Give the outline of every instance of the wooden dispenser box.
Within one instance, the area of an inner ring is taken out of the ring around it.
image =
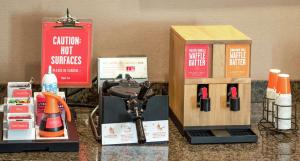
[[[228,25],[220,26],[172,26],[170,37],[170,48],[169,95],[169,104],[171,111],[171,117],[182,134],[187,137],[188,141],[193,144],[202,143],[221,143],[244,142],[256,142],[258,137],[250,130],[251,98],[251,81],[250,76],[251,42],[250,38],[233,27]],[[206,93],[205,95],[209,100],[205,102],[207,108],[203,109],[199,107],[199,100],[202,99],[202,93]],[[231,108],[233,98],[238,98],[239,100],[234,102],[235,108]],[[202,87],[206,88],[201,94]],[[232,93],[236,93],[235,97]]]

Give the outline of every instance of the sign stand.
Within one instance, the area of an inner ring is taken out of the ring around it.
[[[70,16],[68,9],[67,11],[67,15],[57,20],[48,18],[43,20],[42,25],[42,44],[41,77],[47,72],[48,66],[52,66],[52,72],[56,75],[58,82],[59,88],[66,88],[91,87],[91,83],[92,84],[90,75],[91,71],[92,43],[92,24],[91,20],[82,20],[76,19]]]

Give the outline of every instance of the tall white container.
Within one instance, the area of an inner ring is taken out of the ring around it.
[[[42,92],[51,92],[56,94],[58,91],[57,80],[57,76],[56,78],[55,74],[52,73],[52,69],[50,65],[48,68],[48,73],[43,76],[42,83]]]
[[[266,121],[273,122],[273,113],[276,111],[272,112],[272,106],[275,101],[276,95],[276,87],[277,83],[278,75],[281,71],[278,69],[271,69],[270,68],[269,73],[268,85],[266,93],[266,99],[267,97],[269,101],[268,106],[268,110],[269,112],[267,113],[268,115],[267,119],[269,119]]]
[[[279,129],[280,130],[286,130],[291,129],[291,125],[292,109],[292,97],[290,88],[290,84],[289,75],[287,74],[279,74],[276,88],[276,92],[277,96],[275,102],[275,104],[279,105],[278,107],[278,111],[279,112],[275,111],[275,116],[279,118],[275,119],[275,127]],[[278,116],[277,114],[278,112]]]

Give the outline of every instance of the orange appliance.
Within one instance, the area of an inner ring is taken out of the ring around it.
[[[64,126],[63,121],[61,116],[61,112],[58,106],[58,102],[60,102],[63,106],[65,110],[66,114],[67,121],[71,122],[71,115],[70,110],[68,106],[64,100],[59,96],[49,92],[43,92],[43,94],[46,98],[46,105],[39,129],[39,135],[42,137],[57,137],[64,136]]]

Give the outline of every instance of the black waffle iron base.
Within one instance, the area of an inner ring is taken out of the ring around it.
[[[147,142],[143,126],[143,121],[153,121],[168,120],[168,95],[154,95],[151,89],[151,84],[147,81],[142,83],[138,83],[130,78],[129,79],[118,81],[104,81],[103,86],[100,96],[99,106],[102,107],[99,111],[99,116],[103,116],[99,120],[99,125],[104,124],[115,123],[119,123],[134,122],[136,126],[136,130],[139,145]],[[99,126],[99,131],[101,134],[101,126]]]

